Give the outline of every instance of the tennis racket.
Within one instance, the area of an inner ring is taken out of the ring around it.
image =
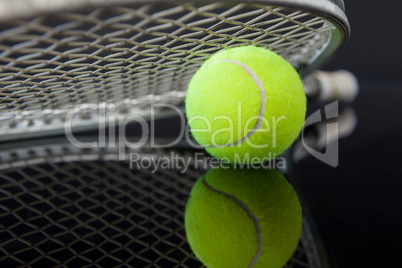
[[[101,116],[109,104],[113,104],[113,111],[108,111],[110,116],[126,116],[135,114],[147,118],[151,116],[150,104],[168,104],[181,106],[185,97],[188,82],[197,69],[210,55],[226,48],[251,44],[268,48],[276,52],[288,61],[305,77],[306,93],[308,97],[352,99],[357,92],[353,76],[345,73],[335,75],[311,72],[321,66],[337,52],[349,37],[350,29],[342,0],[283,0],[225,1],[113,0],[16,0],[10,1],[2,0],[0,4],[0,141],[17,140],[63,133],[67,113],[73,109],[78,109],[71,123],[72,130],[95,129],[107,119]],[[339,92],[331,87],[343,76],[343,87],[348,93]],[[154,112],[156,117],[168,116],[170,112],[164,108]],[[87,109],[92,104],[96,105],[97,109]],[[308,79],[308,74],[312,74],[312,78]]]

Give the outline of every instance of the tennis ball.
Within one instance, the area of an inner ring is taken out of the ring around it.
[[[287,62],[277,54],[267,49],[253,46],[242,46],[221,51],[212,56],[203,64],[190,81],[185,102],[187,116],[192,135],[199,144],[205,147],[209,154],[232,163],[243,162],[245,158],[255,158],[254,163],[271,160],[282,153],[292,144],[299,134],[303,126],[306,112],[306,99],[301,80],[295,69]]]
[[[185,228],[188,241],[196,257],[205,265],[210,268],[238,268],[251,267],[280,268],[289,260],[297,246],[301,234],[302,220],[301,206],[297,195],[292,187],[281,174],[273,170],[254,170],[224,169],[212,169],[198,180],[191,192],[189,200],[186,206],[185,219]]]

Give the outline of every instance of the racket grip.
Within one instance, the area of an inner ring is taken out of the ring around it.
[[[332,101],[337,100],[348,103],[353,102],[358,94],[359,90],[359,85],[357,79],[354,74],[348,71],[344,70],[340,70],[335,72],[315,71],[305,78],[303,82],[304,82],[306,94],[309,98],[319,101]]]

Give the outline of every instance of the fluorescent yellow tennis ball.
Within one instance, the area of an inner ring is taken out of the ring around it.
[[[199,179],[192,190],[186,207],[185,220],[185,228],[188,241],[197,258],[209,268],[242,268],[249,267],[280,268],[289,260],[296,248],[301,234],[302,220],[301,206],[297,195],[292,187],[281,174],[273,170],[257,170],[213,169]]]
[[[275,53],[264,48],[252,46],[244,46],[224,50],[215,54],[205,62],[192,78],[189,84],[186,100],[186,111],[193,138],[213,156],[227,160],[232,163],[243,162],[246,157],[264,161],[274,158],[282,153],[292,144],[299,134],[303,126],[306,112],[306,99],[301,80],[298,74],[291,65]]]

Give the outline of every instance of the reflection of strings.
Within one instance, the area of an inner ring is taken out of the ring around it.
[[[79,214],[68,214],[74,221],[70,221],[69,229],[73,232],[89,226],[90,222],[76,218],[85,215],[92,217],[99,217],[100,222],[111,228],[101,227],[88,234],[77,236],[77,240],[82,240],[81,251],[76,251],[75,259],[80,259],[82,250],[97,250],[108,241],[115,246],[117,238],[106,232],[111,229],[120,230],[120,221],[108,221],[107,215],[113,215],[125,219],[140,218],[144,228],[133,227],[133,231],[120,232],[125,239],[136,241],[148,247],[134,254],[129,244],[125,245],[124,250],[128,250],[135,255],[134,261],[147,259],[151,267],[175,261],[181,266],[196,267],[197,261],[185,242],[183,226],[176,223],[182,222],[182,214],[170,214],[170,212],[182,212],[189,192],[194,183],[205,171],[203,165],[195,167],[195,161],[190,165],[186,175],[181,174],[181,169],[159,169],[157,173],[152,173],[152,169],[143,169],[129,170],[127,163],[117,161],[119,157],[118,148],[100,148],[84,149],[75,147],[65,139],[59,137],[25,142],[10,143],[0,148],[0,173],[4,179],[3,189],[9,189],[10,195],[0,196],[0,201],[8,211],[23,211],[11,206],[15,203],[7,200],[19,200],[25,209],[37,211],[42,205],[47,211],[39,215],[34,212],[18,218],[22,225],[31,221],[31,216],[46,221],[48,217],[56,216],[61,214],[51,214],[51,210],[70,213],[69,206],[48,201],[78,193],[86,193],[75,200],[75,204],[88,200],[95,203],[82,209]],[[301,240],[293,256],[285,267],[319,267],[327,258],[317,251],[317,234],[309,219],[304,218]],[[172,150],[154,149],[145,146],[137,149],[127,149],[127,152],[136,152],[142,158],[168,157]],[[63,236],[57,237],[58,229],[46,228],[59,224],[57,219],[43,226],[40,236],[44,235],[49,242],[56,240],[70,239]],[[21,248],[18,252],[10,251],[7,260],[14,259],[16,254],[23,256],[29,254],[31,248],[38,249],[39,243],[27,242],[22,234],[18,239],[28,243],[30,247]],[[105,258],[112,258],[119,260],[119,247],[115,250],[110,250],[97,259],[90,260],[97,265]],[[194,157],[194,150],[178,150],[173,153],[186,159]],[[24,200],[24,192],[39,188],[47,191],[38,192],[29,199]],[[120,203],[124,210],[109,205],[123,197],[127,197],[127,203]],[[155,253],[154,249],[163,244],[159,257],[153,260],[146,258]],[[100,233],[100,240],[95,244],[86,244],[96,232]],[[49,255],[49,251],[43,251],[41,256],[26,265],[35,264]],[[158,215],[166,215],[169,210],[169,217],[155,225],[154,219]],[[62,263],[64,255],[54,254],[53,261]],[[42,170],[42,173],[30,176],[25,172],[29,170]],[[72,169],[78,171],[71,176],[60,177],[56,174],[71,174]],[[168,225],[171,234],[161,236],[166,230]],[[73,241],[67,241],[65,245],[73,245]],[[20,189],[21,183],[29,188]],[[54,248],[54,252],[58,253],[61,248]],[[22,230],[17,228],[16,237]],[[67,247],[67,251],[73,251],[72,247]],[[102,213],[105,209],[112,214]],[[307,209],[303,207],[305,218]],[[52,195],[46,198],[48,191]],[[139,236],[137,230],[143,231]],[[47,207],[51,204],[50,213]],[[16,241],[13,237],[8,241]],[[3,214],[10,213],[3,210]],[[91,179],[86,175],[90,174]],[[43,199],[42,194],[46,195]]]
[[[247,207],[248,206],[235,196],[224,192],[214,188],[207,182],[205,177],[204,176],[203,181],[203,182],[208,189],[215,192],[223,195],[226,197],[231,199],[237,203],[246,213],[253,222],[256,230],[257,238],[257,250],[252,260],[248,266],[250,268],[254,266],[258,261],[262,251],[262,239],[261,230],[258,217],[254,215],[252,211]]]

